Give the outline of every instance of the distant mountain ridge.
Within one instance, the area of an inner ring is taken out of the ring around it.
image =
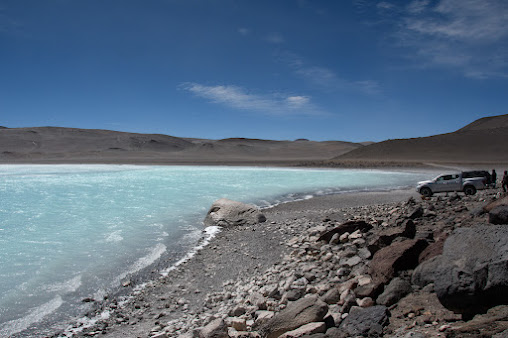
[[[146,164],[225,164],[258,165],[365,166],[434,163],[508,163],[508,114],[481,118],[454,132],[426,137],[390,140],[377,143],[368,142],[358,143],[338,141],[326,141],[320,142],[303,139],[292,141],[281,141],[243,138],[232,138],[217,140],[190,138],[182,138],[158,134],[143,134],[104,130],[53,127],[17,128],[0,128],[0,163],[123,163]]]
[[[241,164],[272,163],[294,163],[304,160],[324,160],[362,146],[363,145],[349,142],[333,141],[320,142],[300,140],[294,141],[280,141],[239,138],[216,140],[181,138],[158,134],[140,134],[105,130],[52,127],[36,127],[32,128],[8,128],[0,129],[0,163],[135,163],[188,164],[201,163],[220,164],[237,163]]]

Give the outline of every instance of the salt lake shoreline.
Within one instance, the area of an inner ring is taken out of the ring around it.
[[[359,208],[378,205],[402,203],[412,197],[420,198],[413,188],[397,190],[341,193],[332,195],[318,196],[309,199],[287,202],[263,209],[263,213],[267,216],[267,222],[256,226],[227,229],[222,231],[194,256],[177,267],[166,277],[161,277],[160,272],[167,269],[170,263],[160,262],[148,272],[144,271],[142,276],[133,276],[118,294],[101,301],[93,301],[93,308],[82,321],[75,322],[71,330],[59,331],[49,336],[57,337],[74,332],[74,336],[93,336],[100,334],[104,337],[149,337],[154,328],[163,322],[189,317],[202,310],[206,303],[207,295],[222,291],[224,281],[236,281],[262,274],[265,270],[278,263],[287,250],[286,241],[315,224],[321,223],[324,217],[331,217],[337,224],[347,220],[344,209]],[[452,168],[444,166],[440,169],[418,168],[391,168],[398,171],[429,171],[429,177],[435,176],[439,171],[461,170],[456,167]],[[200,327],[205,323],[191,323],[189,327]],[[127,295],[129,300],[124,302],[119,302],[120,298]]]
[[[67,330],[55,333],[52,337],[69,336],[94,336],[98,334],[102,337],[149,337],[151,332],[162,322],[189,318],[189,328],[198,328],[206,323],[192,322],[193,314],[203,311],[211,295],[222,291],[226,280],[230,283],[260,275],[267,269],[280,262],[281,258],[288,252],[287,241],[310,227],[321,223],[324,217],[339,223],[346,221],[349,216],[344,210],[386,204],[396,204],[418,196],[414,188],[385,191],[355,192],[321,196],[281,204],[263,209],[267,222],[253,226],[241,226],[222,230],[205,246],[192,257],[178,266],[165,277],[161,277],[160,272],[168,268],[161,262],[145,274],[151,275],[150,281],[140,287],[134,276],[117,295],[129,295],[128,300],[124,302],[119,302],[120,298],[111,298],[93,303],[93,310]]]

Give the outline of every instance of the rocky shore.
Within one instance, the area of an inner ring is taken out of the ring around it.
[[[95,303],[96,309],[88,314],[94,325],[76,323],[65,335],[112,337],[420,337],[502,337],[508,336],[508,233],[505,225],[491,224],[506,222],[506,207],[493,205],[483,208],[493,201],[503,205],[502,196],[495,188],[469,196],[458,194],[442,194],[423,200],[412,191],[377,192],[328,196],[276,206],[262,211],[267,220],[263,224],[228,226],[207,246],[194,257],[164,277],[156,277],[159,271],[153,270],[154,280],[141,289],[134,282],[124,284],[135,295],[124,303],[114,298]]]

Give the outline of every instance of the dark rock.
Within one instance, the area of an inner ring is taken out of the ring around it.
[[[387,325],[389,321],[388,315],[389,315],[388,309],[384,306],[379,305],[366,308],[354,307],[346,318],[342,322],[339,328],[350,336],[378,337],[383,335],[383,327]]]
[[[256,206],[243,203],[222,198],[213,203],[205,218],[204,223],[207,226],[215,225],[222,226],[251,225],[261,223],[266,221],[266,217],[262,214]]]
[[[489,223],[494,224],[508,224],[508,206],[505,206],[501,205],[492,209],[489,213]]]
[[[452,202],[456,201],[460,201],[462,199],[460,195],[457,193],[453,194],[449,197],[449,199],[448,200]]]
[[[409,219],[402,222],[402,227],[392,227],[382,230],[379,234],[377,238],[369,243],[369,248],[373,249],[369,251],[373,254],[381,248],[385,247],[391,244],[396,238],[401,237],[409,238],[413,239],[416,233],[416,228],[414,222]]]
[[[442,254],[445,240],[447,236],[443,236],[435,242],[426,247],[420,254],[418,260],[419,264],[434,257]]]
[[[364,232],[370,231],[373,227],[372,225],[364,221],[360,220],[361,221],[348,221],[331,230],[328,231],[319,237],[318,241],[325,241],[328,243],[332,238],[334,234],[338,234],[339,236],[347,232],[352,233],[357,230]]]
[[[456,229],[447,239],[444,246],[443,253],[439,258],[439,263],[435,272],[435,292],[444,306],[467,317],[479,313],[483,313],[491,307],[506,303],[508,299],[508,227],[501,225],[478,225],[473,227]]]
[[[412,220],[422,217],[424,213],[422,206],[418,206],[408,213],[408,218]]]
[[[412,292],[412,288],[410,283],[403,279],[397,277],[392,280],[386,287],[382,294],[377,298],[376,303],[381,305],[390,306],[396,303],[401,299],[408,294]]]
[[[410,219],[403,221],[402,225],[404,228],[404,230],[402,234],[401,235],[402,237],[406,237],[412,239],[415,237],[416,233],[416,226],[414,222]]]
[[[324,318],[323,320],[325,324],[327,329],[331,328],[336,326],[336,324],[335,320],[333,316],[329,314],[329,315]]]
[[[314,295],[300,299],[293,303],[289,303],[286,309],[282,311],[269,320],[261,327],[259,331],[263,337],[272,338],[277,337],[284,333],[295,329],[301,326],[309,323],[322,321],[328,310],[328,305],[319,299],[319,297]]]
[[[301,336],[301,338],[325,338],[329,337],[325,334],[327,333],[318,333],[314,334]]]
[[[478,217],[486,213],[485,212],[483,208],[484,207],[475,207],[477,208],[473,208],[470,212],[470,215],[473,217]]]
[[[336,327],[332,327],[327,330],[326,333],[318,333],[309,335],[305,335],[300,338],[348,338],[348,336],[344,331],[343,333],[340,329]]]
[[[413,272],[412,277],[412,283],[420,287],[423,287],[431,283],[434,283],[435,278],[434,274],[438,266],[440,261],[438,255],[425,261],[419,264]]]
[[[287,299],[290,301],[295,301],[299,299],[303,296],[304,292],[302,289],[292,289],[287,292]]]
[[[483,211],[487,213],[489,212],[496,207],[504,205],[504,206],[508,206],[508,195],[505,196],[489,203],[483,207]]]
[[[341,338],[345,337],[344,333],[338,328],[331,328],[326,331],[326,337],[329,338]]]
[[[418,258],[420,254],[427,245],[426,240],[406,240],[406,241],[394,243],[387,247],[381,249],[374,255],[370,265],[369,272],[376,284],[386,284],[400,271],[412,269],[418,265]]]
[[[338,289],[334,287],[326,292],[322,297],[322,299],[325,303],[330,304],[336,304],[340,299],[340,293]]]
[[[375,298],[382,290],[382,285],[371,283],[368,284],[360,286],[358,286],[354,291],[357,297],[360,298],[368,297]]]
[[[241,306],[237,306],[229,311],[229,316],[234,317],[238,317],[246,313],[246,311],[245,307]]]
[[[508,305],[501,305],[503,306],[498,306],[491,309],[485,314],[476,316],[471,320],[461,325],[446,332],[446,337],[461,338],[486,337],[508,337],[502,334],[508,330]]]

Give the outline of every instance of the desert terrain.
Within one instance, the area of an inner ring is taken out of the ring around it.
[[[118,163],[141,164],[209,164],[232,165],[281,165],[349,167],[378,166],[417,166],[439,164],[461,164],[494,166],[508,163],[508,152],[505,147],[508,142],[508,114],[480,119],[458,130],[445,134],[416,138],[391,140],[375,143],[366,142],[356,143],[341,141],[310,141],[305,139],[281,141],[239,138],[233,138],[217,140],[182,138],[157,134],[139,134],[114,131],[53,127],[13,128],[0,127],[0,163]]]

